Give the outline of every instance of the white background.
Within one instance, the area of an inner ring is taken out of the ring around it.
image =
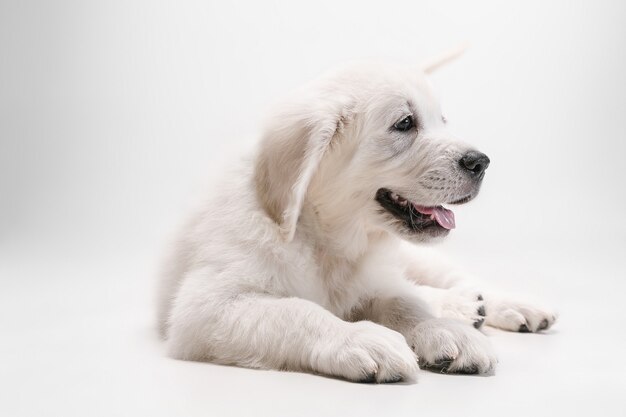
[[[448,1],[173,2],[157,1],[0,1],[0,414],[5,416],[272,415],[374,414],[405,415],[625,415],[624,378],[626,263],[626,188],[624,184],[626,89],[626,3],[615,1],[452,2]],[[170,234],[231,154],[254,139],[267,106],[290,89],[341,62],[361,58],[380,58],[417,63],[468,40],[472,48],[458,61],[432,76],[446,115],[457,134],[486,152],[492,160],[480,199],[456,210],[458,228],[441,248],[493,286],[531,295],[561,312],[560,322],[544,335],[528,335],[489,331],[501,361],[492,377],[448,376],[422,372],[417,385],[361,385],[310,375],[258,371],[168,360],[154,330],[152,295],[159,256]]]

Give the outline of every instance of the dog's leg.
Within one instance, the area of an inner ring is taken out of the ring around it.
[[[484,323],[490,326],[510,331],[531,332],[545,330],[551,327],[559,316],[549,309],[541,307],[522,301],[518,301],[516,297],[493,291],[483,290],[484,286],[478,283],[476,279],[455,266],[435,251],[428,249],[417,249],[405,247],[403,255],[406,261],[407,267],[405,272],[408,279],[420,285],[423,296],[429,303],[437,316],[459,319],[478,328]]]
[[[436,317],[444,317],[456,319],[472,326],[478,329],[484,324],[486,317],[486,308],[484,298],[481,291],[470,287],[455,287],[448,289],[442,289],[424,285],[417,286],[423,299],[427,302]]]
[[[438,252],[429,248],[418,248],[413,245],[402,243],[399,250],[399,255],[406,266],[406,277],[417,284],[436,288],[447,289],[458,287],[470,287],[473,278],[452,263]]]
[[[376,291],[377,296],[365,303],[360,311],[354,312],[362,318],[371,320],[402,333],[411,347],[419,355],[419,362],[422,367],[453,373],[487,373],[494,369],[497,359],[486,336],[473,328],[453,319],[435,317],[428,305],[423,299],[423,294],[418,287],[400,278],[396,284]]]
[[[408,279],[418,285],[422,298],[427,301],[432,310],[437,317],[444,317],[457,319],[475,327],[480,328],[485,322],[486,308],[484,295],[479,286],[473,283],[474,279],[455,266],[437,252],[428,248],[416,248],[412,246],[404,245],[401,249],[400,254],[406,266],[405,274]]]
[[[168,336],[169,353],[172,357],[191,360],[206,360],[217,363],[267,369],[281,369],[313,372],[345,378],[354,381],[391,382],[414,379],[418,367],[417,359],[400,333],[371,322],[354,323],[343,321],[315,303],[299,298],[279,298],[266,294],[235,289],[215,288],[207,283],[206,270],[198,270],[187,276],[179,292],[170,316]],[[234,282],[226,277],[219,282]]]

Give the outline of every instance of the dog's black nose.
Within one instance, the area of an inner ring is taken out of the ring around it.
[[[462,168],[468,171],[472,176],[476,177],[480,177],[489,166],[490,160],[486,155],[480,152],[476,151],[469,151],[463,155],[459,162]]]

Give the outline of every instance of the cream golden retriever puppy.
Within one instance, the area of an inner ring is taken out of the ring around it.
[[[463,282],[464,274],[452,269],[416,244],[446,237],[455,226],[454,213],[443,205],[462,204],[476,197],[490,158],[450,135],[440,107],[425,78],[424,71],[402,66],[372,64],[348,66],[325,76],[295,92],[271,117],[254,156],[232,171],[180,235],[159,286],[159,326],[172,357],[248,367],[307,371],[358,381],[390,382],[414,379],[419,366],[455,373],[491,373],[497,361],[488,339],[479,329],[483,323],[514,331],[537,331],[550,327],[556,318],[550,311],[477,290]]]

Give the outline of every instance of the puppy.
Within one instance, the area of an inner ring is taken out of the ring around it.
[[[270,119],[254,156],[234,169],[182,232],[166,264],[159,289],[158,322],[171,357],[255,368],[306,371],[358,381],[391,382],[414,379],[419,366],[455,373],[492,373],[497,360],[488,340],[477,328],[485,324],[513,331],[537,331],[551,327],[556,317],[550,311],[483,293],[463,283],[464,274],[449,267],[415,244],[444,238],[456,226],[453,212],[442,204],[462,204],[476,197],[490,161],[484,154],[450,136],[439,104],[424,75],[441,62],[424,69],[378,64],[352,65],[326,75],[292,94]]]

